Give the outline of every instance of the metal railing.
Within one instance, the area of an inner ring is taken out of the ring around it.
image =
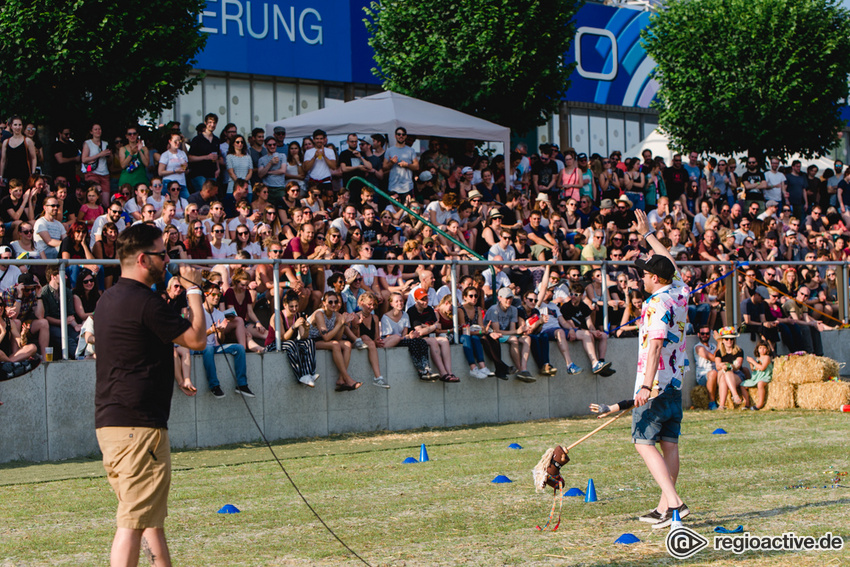
[[[170,260],[168,264],[181,265],[204,266],[227,265],[231,266],[274,265],[272,296],[276,330],[281,328],[280,312],[281,308],[280,267],[286,265],[330,266],[335,265],[350,267],[354,263],[382,266],[390,265],[439,266],[450,266],[450,287],[452,295],[453,321],[455,341],[459,340],[457,292],[457,266],[475,266],[492,267],[494,262],[483,260],[384,260],[262,259],[188,259],[184,260]],[[689,266],[705,266],[720,267],[724,274],[728,273],[733,285],[727,285],[727,306],[731,301],[732,319],[737,325],[740,321],[738,272],[749,266],[780,266],[841,267],[840,271],[836,269],[838,300],[845,323],[850,321],[850,303],[847,289],[850,273],[850,262],[833,261],[819,262],[793,261],[712,262],[708,261],[684,261],[676,263],[680,269]],[[634,267],[634,261],[556,261],[515,260],[497,262],[501,266],[520,266],[531,267],[553,265],[566,268],[588,266],[601,269],[601,297],[603,308],[603,325],[606,332],[609,328],[607,271],[610,266]],[[33,266],[59,266],[63,269],[73,265],[119,266],[119,260],[54,259],[50,260],[11,260],[0,260],[0,265]],[[58,286],[61,320],[67,322],[68,314],[66,278],[60,277]],[[68,334],[67,323],[61,326],[63,359],[68,359]],[[280,333],[275,333],[276,348],[280,350]]]

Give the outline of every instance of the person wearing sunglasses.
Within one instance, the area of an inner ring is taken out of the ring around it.
[[[58,220],[58,216],[61,212],[59,202],[55,197],[47,197],[44,202],[42,216],[36,220],[33,228],[35,233],[34,238],[37,247],[44,257],[48,259],[55,259],[59,257],[59,249],[63,240],[67,234],[67,232],[63,224]]]
[[[342,301],[339,295],[334,291],[327,291],[322,298],[322,306],[309,317],[310,327],[308,337],[314,340],[316,349],[331,351],[334,364],[338,371],[338,377],[335,388],[336,392],[352,391],[361,387],[362,383],[353,379],[348,372],[351,355],[351,343],[345,339],[345,331],[350,323],[359,317],[352,313],[341,313],[340,309]]]

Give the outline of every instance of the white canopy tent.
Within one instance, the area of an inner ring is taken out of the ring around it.
[[[266,124],[265,128],[267,137],[272,135],[275,126],[285,127],[287,137],[298,138],[312,135],[314,129],[321,129],[330,135],[371,132],[380,133],[391,133],[399,126],[404,127],[409,134],[419,137],[430,137],[434,136],[495,142],[503,142],[506,154],[510,147],[510,129],[451,109],[396,93],[388,91],[290,118]],[[505,155],[505,167],[506,181],[510,180],[510,155]]]
[[[623,153],[623,159],[630,157],[641,157],[641,152],[646,149],[651,150],[654,157],[660,156],[664,159],[666,164],[670,165],[673,156],[675,152],[669,148],[669,138],[657,129],[651,132],[646,138]],[[803,164],[803,170],[810,165],[817,165],[820,173],[829,168],[834,168],[834,160],[827,156],[823,156],[810,159],[805,158],[798,155],[793,155],[785,160],[785,164],[789,164],[793,161],[799,159]],[[742,153],[732,156],[722,156],[723,157],[735,157],[740,167],[742,163],[746,163],[747,154]],[[722,157],[718,155],[711,154],[717,157]]]

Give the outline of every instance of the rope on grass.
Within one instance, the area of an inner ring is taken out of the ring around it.
[[[355,557],[368,567],[373,567],[355,551],[343,540],[341,539],[312,506],[303,494],[278,457],[248,404],[245,396],[240,396],[248,412],[264,443],[272,455],[274,459],[298,495],[306,506],[330,534],[347,550]],[[225,361],[232,376],[236,381],[236,373],[229,360],[226,353],[223,352]],[[222,346],[218,339],[217,335],[214,333],[215,340],[218,347]],[[177,276],[191,283],[196,284],[181,276]]]

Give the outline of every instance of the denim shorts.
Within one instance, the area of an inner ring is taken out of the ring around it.
[[[649,401],[644,405],[633,410],[632,431],[633,443],[653,445],[659,441],[665,441],[677,444],[681,428],[681,421],[683,416],[681,391],[668,386],[659,396]]]

